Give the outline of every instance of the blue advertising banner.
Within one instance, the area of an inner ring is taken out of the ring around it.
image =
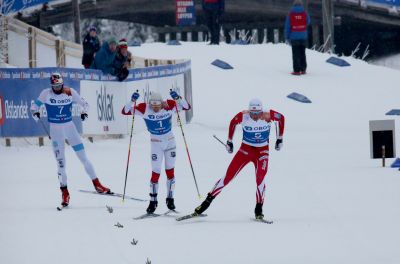
[[[41,4],[51,2],[48,0],[2,0],[4,1],[0,1],[1,5],[0,9],[2,14],[6,15],[9,14],[17,12],[27,8],[30,7]]]
[[[186,26],[195,25],[196,23],[195,3],[194,0],[176,0],[176,24],[180,26]]]
[[[56,71],[56,68],[43,68],[39,69],[0,69],[0,120],[0,137],[19,137],[42,136],[48,136],[41,125],[33,119],[30,110],[31,105],[38,96],[42,90],[50,87],[49,79],[51,72]],[[72,75],[66,72],[62,72],[64,79],[65,85],[80,91],[80,80],[76,78]],[[79,132],[83,131],[80,119],[80,113],[76,106],[73,106],[73,120]],[[47,114],[44,107],[41,112],[42,120],[48,130]]]
[[[46,132],[40,123],[36,122],[32,117],[30,109],[31,105],[38,97],[42,90],[50,87],[50,83],[49,79],[52,72],[59,72],[63,77],[65,85],[75,89],[79,94],[81,91],[81,81],[97,81],[120,83],[115,81],[115,77],[108,75],[103,75],[101,71],[95,70],[56,68],[0,68],[0,137],[24,137],[47,136]],[[126,81],[134,81],[172,76],[184,73],[190,69],[190,60],[181,64],[160,66],[136,69],[131,70]],[[73,120],[79,132],[82,133],[82,123],[80,119],[80,107],[73,104]],[[48,130],[47,114],[43,106],[41,119],[45,124]]]
[[[368,2],[377,3],[389,6],[396,6],[400,7],[400,0],[368,0]]]

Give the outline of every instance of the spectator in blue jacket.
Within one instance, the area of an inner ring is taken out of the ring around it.
[[[108,41],[103,44],[100,50],[96,53],[95,57],[91,66],[92,69],[97,69],[101,70],[104,74],[113,74],[114,69],[113,64],[116,52],[117,42],[115,38],[110,38]]]
[[[306,51],[305,53],[307,43],[308,35],[307,27],[310,25],[310,18],[304,8],[301,0],[295,0],[293,5],[286,19],[285,26],[285,37],[286,41],[290,43],[292,47],[293,70],[292,75],[299,75],[306,74],[307,63],[306,60]]]
[[[225,1],[223,0],[202,0],[202,5],[206,20],[207,26],[209,30],[211,36],[211,40],[210,44],[213,45],[219,45],[219,36],[221,25],[220,21],[221,17],[225,10]]]

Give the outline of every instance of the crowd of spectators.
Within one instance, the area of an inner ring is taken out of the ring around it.
[[[129,70],[132,66],[132,54],[128,50],[128,45],[127,40],[123,38],[117,41],[115,37],[111,37],[101,45],[101,43],[97,35],[97,28],[93,26],[89,28],[88,32],[83,41],[83,50],[82,65],[87,69],[96,69],[100,70],[105,74],[116,76],[119,81],[125,80],[129,74]]]

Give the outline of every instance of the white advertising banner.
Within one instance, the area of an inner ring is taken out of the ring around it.
[[[126,134],[127,126],[126,117],[121,114],[122,107],[126,102],[126,90],[127,82],[121,82],[87,81],[81,81],[81,96],[89,103],[90,107],[88,113],[89,117],[82,125],[83,133],[87,135],[99,135]]]
[[[88,114],[89,118],[83,122],[82,127],[83,134],[88,135],[105,135],[128,134],[130,129],[132,120],[131,116],[125,116],[121,114],[121,110],[131,98],[132,93],[138,90],[140,97],[137,103],[147,102],[149,93],[154,92],[160,93],[164,100],[171,99],[169,94],[171,89],[175,89],[183,97],[185,97],[183,86],[184,84],[184,77],[182,73],[178,75],[149,79],[144,79],[136,81],[121,82],[105,81],[88,81],[90,80],[81,81],[80,88],[81,96],[88,102],[90,106]],[[135,121],[135,131],[141,131],[146,130],[145,123],[138,117]],[[173,124],[177,125],[176,118],[173,118]],[[185,118],[182,115],[182,121],[185,122]]]

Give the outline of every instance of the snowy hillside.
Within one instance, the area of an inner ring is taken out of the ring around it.
[[[399,108],[400,91],[398,87],[400,76],[397,71],[350,59],[351,67],[341,68],[325,63],[329,55],[308,51],[308,74],[300,77],[291,75],[291,50],[287,45],[209,46],[203,43],[185,43],[181,46],[169,46],[157,43],[129,49],[136,56],[157,58],[188,58],[192,60],[192,68],[194,120],[184,127],[201,193],[204,198],[218,179],[223,176],[232,157],[211,135],[215,134],[226,141],[228,124],[236,113],[246,108],[249,100],[258,96],[266,106],[285,114],[286,124],[283,149],[278,152],[271,148],[264,213],[267,218],[274,220],[274,225],[253,222],[256,186],[253,165],[249,164],[215,200],[207,212],[208,217],[179,222],[168,216],[136,221],[132,218],[144,213],[148,203],[127,200],[124,204],[117,198],[81,193],[79,189],[92,189],[90,180],[72,150],[67,147],[66,156],[71,197],[70,208],[59,213],[55,208],[60,200],[55,161],[50,147],[24,146],[8,148],[0,146],[0,259],[6,264],[41,263],[144,263],[149,259],[152,264],[248,263],[257,264],[274,263],[335,264],[339,263],[400,264],[400,228],[400,171],[388,168],[380,168],[380,160],[370,160],[368,120],[387,119],[384,113],[393,108]],[[92,161],[101,180],[115,191],[122,192],[129,138],[99,141],[94,144],[85,141],[88,157]],[[127,193],[132,196],[147,199],[150,174],[150,150],[148,133],[134,134]],[[177,211],[189,214],[199,203],[179,128],[173,128],[178,143],[176,199]],[[302,104],[285,98],[291,92],[303,93],[312,100],[313,104]],[[165,174],[160,181],[158,213],[165,212]],[[209,64],[218,58],[229,62],[235,69],[226,72]],[[242,132],[238,128],[234,139],[235,151],[239,146]],[[106,205],[114,207],[113,215],[107,212]],[[119,228],[114,226],[118,221],[125,227]],[[400,150],[400,138],[397,136],[397,149]],[[134,239],[140,241],[135,246],[130,243]],[[273,134],[270,142],[276,142]]]

